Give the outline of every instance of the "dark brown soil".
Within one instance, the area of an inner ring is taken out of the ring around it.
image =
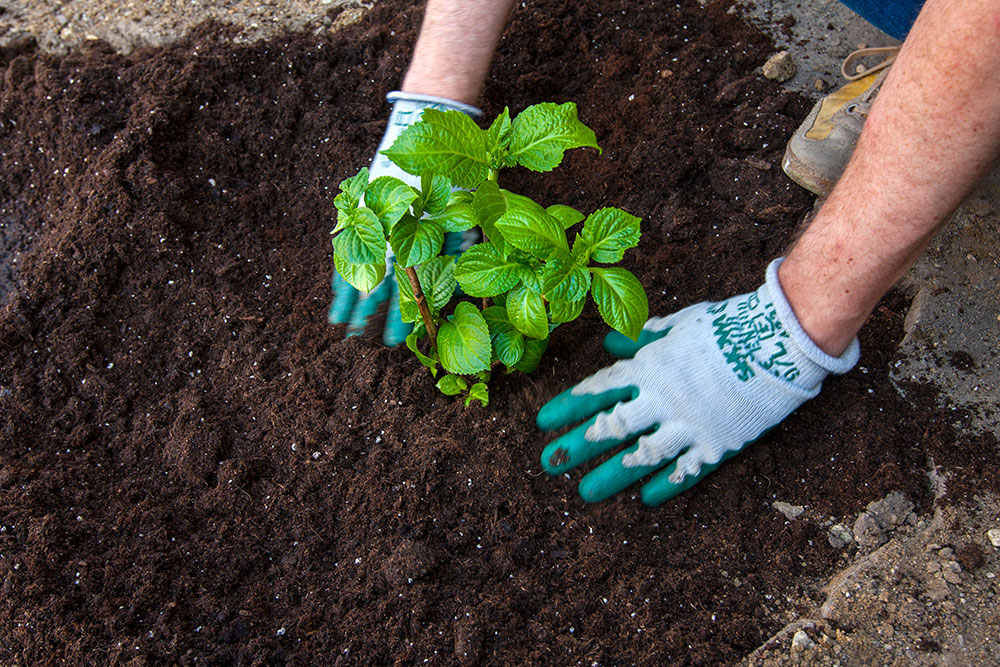
[[[430,378],[407,352],[343,336],[325,323],[331,262],[329,236],[336,185],[370,159],[388,113],[383,97],[401,78],[421,10],[405,0],[383,0],[361,23],[333,36],[291,36],[280,42],[234,47],[207,25],[178,47],[123,57],[99,49],[62,58],[6,53],[0,97],[0,241],[7,298],[0,315],[0,660],[6,664],[640,664],[733,662],[760,644],[835,566],[838,555],[815,520],[789,522],[769,505],[776,499],[809,506],[815,516],[848,516],[895,489],[929,508],[925,471],[929,458],[954,476],[949,503],[1000,479],[992,439],[970,437],[954,412],[937,411],[928,392],[914,406],[901,400],[887,378],[907,301],[894,294],[879,307],[864,334],[861,366],[693,490],[657,509],[643,508],[632,493],[589,507],[575,496],[575,480],[541,475],[538,457],[546,438],[532,422],[543,401],[611,360],[599,347],[605,329],[594,311],[558,331],[538,373],[497,379],[489,409],[467,409],[435,392]],[[777,168],[783,145],[808,106],[755,73],[771,46],[719,4],[610,1],[568,3],[539,1],[517,9],[482,102],[488,114],[541,101],[576,101],[606,150],[573,153],[565,168],[544,176],[512,174],[506,184],[543,200],[591,210],[615,204],[644,217],[643,241],[627,265],[645,281],[654,313],[755,288],[768,261],[782,252],[811,203]]]

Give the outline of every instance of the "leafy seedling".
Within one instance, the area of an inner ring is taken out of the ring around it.
[[[399,286],[401,320],[415,325],[405,344],[437,379],[437,388],[446,395],[463,396],[466,407],[476,400],[487,406],[490,373],[501,366],[508,372],[535,370],[555,328],[580,316],[590,294],[602,318],[613,328],[636,340],[648,316],[648,302],[641,284],[631,272],[615,265],[640,239],[640,218],[610,206],[586,215],[561,203],[544,207],[529,198],[499,187],[499,170],[518,165],[537,172],[551,171],[561,163],[566,150],[583,147],[599,148],[593,131],[578,120],[575,103],[531,105],[513,119],[506,108],[485,131],[463,113],[425,108],[420,121],[406,129],[384,154],[406,172],[420,177],[419,189],[387,175],[370,181],[367,168],[342,182],[334,202],[338,216],[333,239],[335,268],[346,281],[363,292],[371,291],[383,280],[390,264]],[[445,234],[463,232],[477,226],[483,239],[460,256],[442,254]],[[395,261],[386,261],[386,245],[390,245]],[[572,240],[567,231],[581,223]]]

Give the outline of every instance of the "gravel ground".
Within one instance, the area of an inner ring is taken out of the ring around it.
[[[1000,502],[984,496],[975,507],[938,509],[926,517],[905,513],[906,499],[890,498],[851,517],[814,517],[808,507],[775,506],[793,521],[812,521],[825,526],[843,551],[843,570],[823,588],[801,602],[803,613],[746,659],[748,665],[862,664],[921,665],[942,664],[1000,664],[1000,648],[994,643],[1000,634],[1000,614],[994,608],[1000,585],[1000,552],[986,533],[1000,529]],[[362,16],[368,5],[351,0],[136,0],[121,2],[106,0],[0,0],[0,48],[31,49],[33,44],[48,53],[65,54],[87,42],[102,40],[120,52],[166,44],[183,35],[187,29],[208,19],[232,26],[234,42],[263,39],[287,30],[331,31]],[[947,484],[929,472],[931,485]],[[817,76],[809,72],[807,84]],[[999,546],[1000,533],[992,533]]]
[[[286,30],[329,30],[358,18],[371,3],[354,0],[130,0],[123,2],[108,0],[3,0],[0,4],[0,46],[18,45],[32,39],[46,52],[64,55],[84,42],[102,40],[124,54],[145,46],[156,47],[176,40],[191,27],[206,20],[214,20],[235,27],[234,42],[260,40]]]

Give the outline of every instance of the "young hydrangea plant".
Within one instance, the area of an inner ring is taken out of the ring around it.
[[[346,281],[361,291],[370,291],[384,279],[387,270],[386,243],[392,247],[402,320],[415,324],[405,343],[436,378],[441,366],[445,370],[436,386],[447,395],[464,395],[466,407],[475,400],[488,404],[487,382],[494,368],[532,372],[538,365],[553,329],[580,316],[590,293],[603,319],[613,328],[636,340],[648,316],[648,301],[639,280],[624,268],[606,265],[621,261],[626,250],[638,245],[641,219],[617,208],[602,208],[587,216],[567,205],[544,206],[498,186],[499,170],[519,165],[543,173],[561,164],[565,150],[582,147],[599,148],[593,131],[578,120],[575,103],[531,105],[512,120],[506,108],[485,131],[460,112],[425,109],[419,122],[407,128],[384,154],[402,169],[421,178],[419,189],[387,175],[370,182],[367,168],[342,182],[335,203],[337,218],[333,241],[335,268]],[[476,226],[481,230],[483,240],[459,256],[441,255],[445,233],[463,232]],[[582,221],[582,225],[571,241],[567,231]]]

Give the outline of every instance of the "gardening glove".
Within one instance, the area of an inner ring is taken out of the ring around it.
[[[413,326],[402,322],[399,312],[399,293],[393,272],[391,248],[387,245],[386,253],[387,265],[386,275],[382,282],[369,293],[362,293],[349,284],[334,270],[332,282],[333,299],[328,314],[329,323],[335,325],[348,323],[347,337],[362,334],[381,303],[389,299],[390,303],[383,336],[384,344],[394,346],[403,342]],[[394,91],[387,95],[387,99],[393,106],[386,130],[369,169],[371,180],[384,176],[393,176],[416,188],[420,188],[420,177],[408,174],[388,159],[382,152],[390,147],[405,129],[419,120],[424,109],[429,107],[444,110],[455,109],[477,119],[483,114],[478,108],[445,98]],[[475,242],[458,234],[446,234],[442,254],[456,254]]]
[[[552,430],[587,419],[585,423],[550,443],[542,453],[542,466],[550,475],[560,474],[638,437],[637,443],[612,457],[582,478],[578,490],[583,499],[593,503],[607,498],[646,476],[656,473],[641,489],[643,503],[653,507],[686,490],[794,411],[799,405],[818,394],[823,380],[829,373],[844,374],[856,364],[860,353],[856,337],[838,359],[818,348],[800,326],[778,283],[779,258],[768,266],[765,283],[758,290],[722,302],[696,304],[667,317],[648,319],[637,343],[613,331],[605,340],[605,347],[614,355],[628,358],[603,369],[548,402],[536,415],[539,428]]]

